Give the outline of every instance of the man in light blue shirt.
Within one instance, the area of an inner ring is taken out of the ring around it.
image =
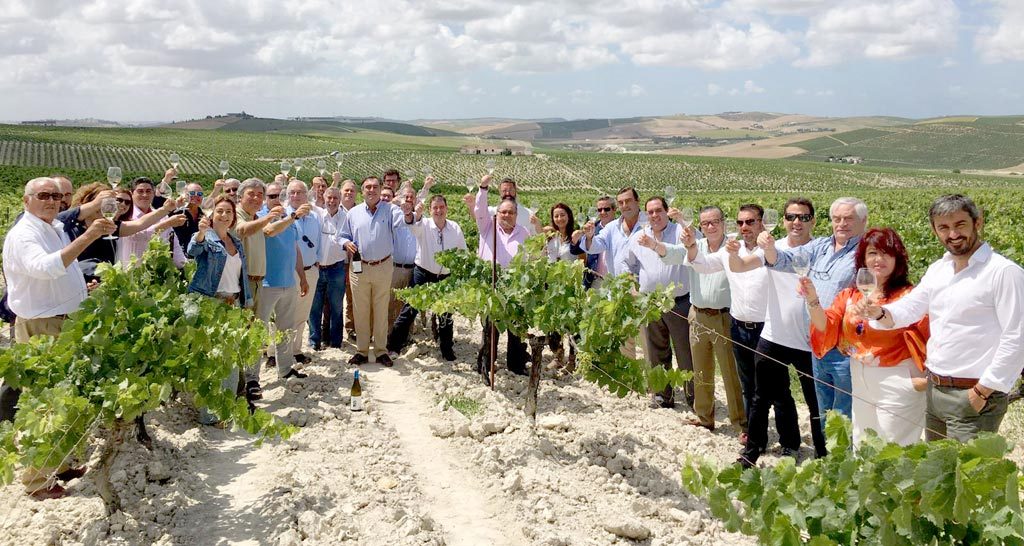
[[[392,282],[392,290],[407,288],[410,284],[415,265],[416,249],[416,239],[405,222],[413,220],[417,197],[415,191],[411,185],[405,184],[399,190],[396,197],[397,201],[392,201],[394,214],[401,217],[402,225],[395,232],[394,266]],[[397,299],[392,292],[389,302],[388,322],[389,326],[389,334],[404,304],[401,300]],[[382,192],[382,199],[387,189]]]
[[[297,213],[296,226],[299,238],[298,247],[302,259],[303,267],[302,275],[309,287],[316,287],[319,279],[319,264],[323,256],[323,246],[321,242],[321,221],[318,214],[309,214],[312,204],[308,204],[308,188],[302,180],[293,180],[288,185],[286,214]],[[304,333],[314,298],[314,291],[310,290],[296,301],[294,320],[295,335],[292,344],[292,353],[297,363],[307,363],[311,359],[301,352],[304,337]],[[304,214],[298,214],[302,206],[306,205]]]
[[[406,222],[401,214],[396,214],[392,205],[381,200],[380,196],[381,186],[377,177],[368,177],[362,181],[363,202],[349,210],[342,232],[342,240],[346,250],[353,255],[350,275],[357,340],[357,352],[348,362],[352,365],[359,365],[369,362],[371,340],[375,347],[377,362],[389,367],[394,363],[387,353],[388,310],[393,274],[393,260],[396,232],[404,226]],[[357,262],[361,264],[362,272],[355,271]]]

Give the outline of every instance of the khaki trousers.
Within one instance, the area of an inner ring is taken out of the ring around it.
[[[305,335],[304,334],[312,305],[316,288],[319,278],[319,268],[314,266],[303,272],[305,276],[308,286],[307,295],[297,298],[294,311],[294,325],[292,328],[294,331],[294,337],[292,341],[292,355],[300,355]]]
[[[15,341],[19,343],[28,342],[30,338],[41,335],[59,336],[65,316],[30,319],[18,317],[15,323]],[[28,494],[51,487],[55,482],[54,475],[69,468],[67,460],[55,461],[50,462],[56,466],[32,467],[26,467],[21,474],[21,480]]]
[[[388,312],[393,276],[393,267],[391,257],[376,265],[369,265],[364,261],[362,265],[362,273],[350,275],[353,298],[353,311],[357,340],[357,352],[368,358],[372,357],[369,349],[372,341],[377,354],[386,354],[386,347],[388,327]]]
[[[404,302],[395,297],[393,290],[405,288],[409,286],[412,278],[413,269],[410,268],[394,267],[392,278],[392,291],[390,295],[388,315],[388,329],[389,333],[402,309]]]
[[[715,422],[714,414],[715,394],[715,362],[717,361],[723,379],[730,421],[745,431],[748,427],[737,367],[730,341],[730,328],[731,320],[728,311],[714,316],[697,311],[691,307],[688,318],[690,325],[690,344],[694,370],[695,412],[703,425],[713,426]]]

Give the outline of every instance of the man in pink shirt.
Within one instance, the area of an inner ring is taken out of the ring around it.
[[[463,199],[472,212],[477,224],[479,233],[478,256],[482,259],[489,261],[495,259],[500,266],[506,267],[518,252],[520,246],[528,236],[527,230],[517,223],[518,206],[514,198],[508,197],[502,199],[497,208],[497,226],[487,207],[488,189],[492,177],[488,175],[482,178],[478,192],[475,198],[469,193]],[[507,367],[512,372],[521,375],[527,375],[526,364],[528,357],[525,345],[520,338],[511,332],[507,332]],[[489,372],[485,365],[489,358],[491,341],[490,337],[491,325],[487,320],[484,325],[482,342],[477,359],[477,371],[483,375],[485,384],[489,384]],[[495,241],[495,230],[497,230],[496,245],[491,244]]]

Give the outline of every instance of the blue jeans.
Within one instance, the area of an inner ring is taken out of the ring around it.
[[[343,262],[338,262],[330,266],[322,267],[313,297],[308,323],[310,334],[310,344],[314,345],[321,342],[323,337],[322,322],[325,300],[329,308],[330,330],[327,337],[326,345],[334,347],[340,347],[342,342],[343,320],[343,307],[346,284],[346,269]]]
[[[813,374],[816,380],[815,387],[822,427],[824,427],[828,410],[835,410],[852,419],[852,398],[850,394],[852,390],[849,357],[843,354],[836,349],[832,349],[822,358],[813,357]]]

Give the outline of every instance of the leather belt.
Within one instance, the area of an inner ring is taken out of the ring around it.
[[[934,384],[941,387],[949,387],[959,389],[967,389],[972,388],[980,381],[976,378],[963,378],[939,375],[928,370],[927,375],[930,381]]]
[[[740,326],[746,329],[750,330],[754,330],[765,323],[762,322],[755,322],[736,320],[734,317],[733,321]]]
[[[415,266],[415,264],[396,264],[392,264],[396,267],[406,269],[413,269]]]
[[[309,270],[314,266],[310,265],[312,266],[307,266],[303,267],[304,272],[305,271]]]
[[[344,265],[344,261],[339,261],[332,264],[326,265],[319,265],[319,269],[322,270],[327,270],[335,268]]]
[[[379,260],[373,261],[368,261],[364,260],[363,263],[364,265],[373,266],[378,265],[390,259],[391,259],[391,255],[389,255]]]
[[[265,276],[259,275],[247,275],[249,281],[261,281],[264,277]]]
[[[721,314],[728,313],[730,308],[726,307],[722,309],[705,308],[701,308],[696,306],[692,306],[695,311],[705,314],[709,316],[717,316]]]

